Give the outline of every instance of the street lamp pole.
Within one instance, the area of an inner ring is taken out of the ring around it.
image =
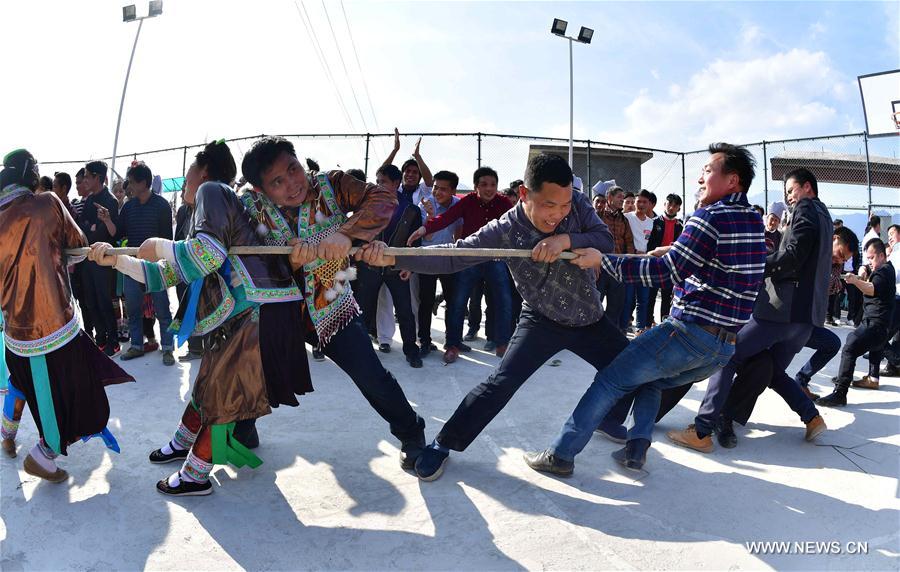
[[[138,21],[139,23],[135,37],[125,77],[117,120],[110,170],[110,185],[112,184],[112,180],[116,175],[115,167],[116,163],[117,148],[124,105],[131,70],[143,23],[145,19],[157,16],[162,13],[162,2],[158,0],[156,1],[151,1],[148,16],[136,18],[136,10],[134,5],[123,7],[123,21],[126,22]]]
[[[585,44],[590,44],[593,33],[592,29],[581,27],[579,34],[577,38],[564,35],[568,24],[566,21],[559,19],[554,19],[551,29],[551,33],[560,37],[567,39],[569,43],[569,60],[570,82],[570,125],[569,148],[568,159],[570,166],[574,168],[574,79],[573,50],[573,42],[577,42]]]
[[[573,149],[574,129],[574,88],[573,53],[573,39],[568,37],[569,43],[570,85],[570,134],[569,141],[568,160],[570,167],[574,167],[574,153]]]

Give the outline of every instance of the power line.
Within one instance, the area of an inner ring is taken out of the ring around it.
[[[360,117],[367,132],[369,131],[355,91],[354,87],[339,46],[335,32],[326,6],[324,0],[321,0],[322,5],[331,34],[335,46],[347,80]]]
[[[351,129],[356,129],[349,113],[344,103],[334,77],[331,73],[311,21],[302,0],[298,4],[298,0],[294,0],[294,4],[298,14],[306,29],[308,37],[325,75],[329,80],[335,93],[337,101],[343,113],[344,117]]]
[[[374,108],[363,70],[355,43],[354,36],[352,32],[347,14],[342,0],[340,0],[340,4],[342,12],[354,55],[363,85],[370,112],[374,121],[376,132],[381,131]],[[388,154],[385,150],[383,141],[379,137],[378,142],[383,154]]]
[[[365,78],[365,75],[363,71],[355,44],[353,34],[350,27],[349,20],[344,7],[343,0],[341,0],[340,3],[345,22],[353,51],[368,102],[371,114],[373,118],[376,130],[376,131],[381,132],[377,119]]]

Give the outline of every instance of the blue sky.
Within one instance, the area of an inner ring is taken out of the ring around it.
[[[353,121],[346,121],[321,67],[293,0],[255,2],[166,0],[164,15],[145,24],[128,91],[119,149],[128,152],[258,133],[377,131],[361,81],[365,78],[379,127],[384,133],[396,125],[405,131],[479,131],[567,136],[568,132],[568,71],[566,42],[549,35],[553,16],[596,29],[591,46],[575,45],[575,137],[677,149],[701,148],[715,138],[738,142],[864,130],[856,75],[900,67],[898,3],[576,2],[343,2],[363,68],[357,68],[339,1],[325,3],[351,79],[343,72],[321,2],[303,1]],[[110,155],[122,81],[136,25],[121,23],[120,1],[54,2],[1,3],[0,20],[28,25],[8,26],[0,41],[4,59],[27,45],[35,85],[4,92],[4,105],[18,112],[5,115],[0,144],[4,149],[27,145],[43,160]],[[366,123],[359,117],[350,87],[356,91]],[[880,145],[896,155],[896,139]],[[378,144],[372,153],[382,156],[386,148]]]

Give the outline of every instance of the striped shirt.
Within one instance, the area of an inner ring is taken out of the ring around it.
[[[674,300],[671,316],[682,321],[722,327],[735,332],[750,319],[759,290],[763,282],[766,259],[766,250],[763,224],[760,215],[750,207],[745,193],[735,193],[710,206],[698,209],[687,222],[683,232],[673,244],[669,252],[661,257],[623,258],[608,254],[603,257],[603,268],[620,281],[658,287],[673,286]]]
[[[117,239],[126,240],[129,246],[139,246],[148,238],[159,237],[171,240],[173,236],[172,211],[168,202],[159,195],[151,193],[146,203],[142,205],[137,197],[130,199],[122,206],[117,224]]]

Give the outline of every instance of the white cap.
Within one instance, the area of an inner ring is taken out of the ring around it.
[[[595,196],[600,195],[605,196],[609,188],[617,185],[614,179],[607,181],[601,181],[597,183],[592,187],[592,191]]]
[[[583,189],[583,182],[581,178],[577,176],[574,176],[572,185],[574,190],[582,191]]]

